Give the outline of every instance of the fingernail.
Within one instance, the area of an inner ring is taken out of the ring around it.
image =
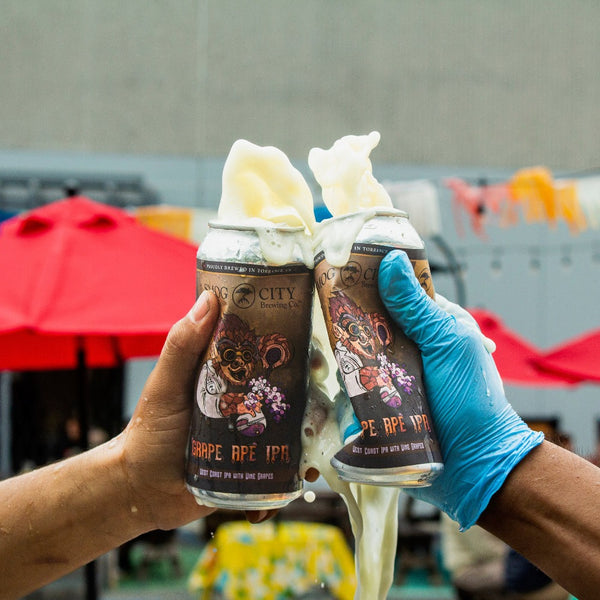
[[[205,290],[201,294],[196,301],[189,313],[189,317],[194,323],[198,323],[207,313],[209,309],[209,304],[208,300],[209,292]]]
[[[268,511],[266,510],[261,510],[260,512],[259,510],[257,517],[255,521],[255,524],[257,524],[265,520],[268,515]]]

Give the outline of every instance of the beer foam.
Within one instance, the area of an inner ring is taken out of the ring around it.
[[[314,148],[309,152],[308,161],[309,165],[322,188],[323,200],[332,216],[341,216],[367,209],[378,208],[392,208],[393,204],[389,195],[383,186],[373,176],[371,162],[369,158],[370,153],[380,142],[380,132],[374,131],[367,135],[348,135],[336,141],[329,150]]]
[[[353,242],[366,222],[382,209],[387,210],[393,209],[393,204],[387,191],[372,174],[372,166],[369,156],[380,140],[380,132],[374,131],[367,135],[348,135],[336,141],[329,150],[314,148],[309,152],[308,163],[322,190],[323,201],[331,214],[339,219],[326,220],[321,224],[317,224],[314,231],[313,247],[322,249],[328,262],[333,266],[342,267],[348,262]]]
[[[366,210],[339,218],[329,219],[317,224],[313,236],[313,247],[322,249],[325,254],[326,261],[333,266],[340,268],[347,264],[352,250],[352,246],[357,236],[367,221],[376,215],[376,210]]]
[[[355,541],[355,565],[358,585],[354,600],[385,600],[393,581],[398,521],[397,513],[400,488],[372,486],[346,482],[340,479],[329,461],[343,444],[343,433],[336,417],[341,411],[339,405],[349,403],[341,390],[336,377],[337,366],[329,344],[323,315],[320,309],[314,313],[309,397],[302,428],[303,457],[300,470],[303,476],[309,468],[317,469],[330,488],[341,496],[347,508]]]
[[[253,224],[258,237],[262,253],[268,263],[274,265],[284,265],[295,261],[301,257],[302,261],[309,268],[313,268],[314,264],[314,253],[311,238],[301,230],[291,234],[279,228],[271,226],[265,226],[254,221],[248,223]]]
[[[233,144],[224,166],[222,177],[222,193],[219,206],[217,220],[228,225],[247,226],[255,228],[258,233],[264,255],[271,264],[285,264],[293,254],[293,249],[277,232],[277,227],[298,227],[304,230],[305,236],[296,236],[296,243],[301,245],[301,254],[308,266],[312,268],[311,245],[310,234],[314,228],[315,223],[312,194],[309,187],[301,173],[293,166],[286,155],[280,149],[270,146],[261,147],[241,138]]]
[[[385,600],[393,581],[397,534],[399,488],[362,485],[341,480],[329,462],[340,447],[342,435],[336,416],[336,403],[348,401],[340,389],[332,396],[328,365],[333,363],[333,354],[328,358],[326,347],[318,341],[313,347],[313,362],[318,367],[312,371],[309,396],[302,427],[303,458],[301,465],[301,475],[304,476],[309,468],[317,469],[330,488],[341,496],[347,508],[355,541],[355,565],[357,577],[355,600]]]
[[[316,495],[314,491],[310,490],[309,490],[305,492],[303,496],[305,501],[308,503],[312,503],[316,500]]]

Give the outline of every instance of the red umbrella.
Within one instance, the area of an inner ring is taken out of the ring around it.
[[[536,362],[542,355],[539,350],[505,326],[501,320],[491,312],[479,309],[468,309],[478,323],[483,334],[492,339],[496,344],[497,348],[493,355],[496,365],[503,380],[506,384],[543,387],[563,387],[579,382],[579,377],[564,376],[546,372],[536,367]]]
[[[0,370],[79,368],[79,413],[83,447],[87,447],[86,368],[118,365],[126,358],[158,355],[171,324],[187,312],[195,296],[195,245],[142,226],[125,212],[81,197],[72,197],[49,205],[5,222],[0,230]],[[86,599],[95,600],[98,594],[95,566],[93,562],[86,566]]]
[[[536,365],[545,371],[559,376],[577,378],[594,382],[600,382],[600,330],[595,330],[564,343],[550,350],[535,360]]]
[[[0,271],[2,278],[0,289],[0,369],[21,370],[33,369],[72,368],[77,365],[78,351],[84,350],[86,366],[112,366],[127,358],[158,355],[171,324],[187,311],[194,298],[195,245],[145,227],[124,211],[95,202],[83,197],[75,197],[51,204],[5,222],[0,230]]]

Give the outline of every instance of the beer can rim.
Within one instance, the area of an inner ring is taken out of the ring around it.
[[[275,231],[285,233],[297,233],[304,232],[305,228],[301,226],[295,226],[281,225],[274,223],[271,225],[247,225],[227,223],[215,220],[211,220],[207,223],[210,229],[218,229],[236,231],[255,231],[259,230],[266,231]]]
[[[374,208],[372,209],[367,209],[342,215],[335,216],[325,219],[320,222],[323,225],[333,222],[352,218],[361,215],[370,215],[370,218],[381,217],[399,217],[409,219],[408,212],[394,208]]]

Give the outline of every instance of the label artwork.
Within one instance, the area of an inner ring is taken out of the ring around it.
[[[349,262],[342,268],[332,267],[321,254],[316,258],[315,279],[331,344],[341,376],[355,413],[361,424],[362,432],[356,441],[345,446],[336,456],[343,464],[361,468],[388,468],[435,462],[442,462],[428,405],[424,393],[422,363],[418,348],[391,319],[379,297],[377,275],[380,261],[390,248],[369,244],[354,244]],[[425,291],[433,297],[433,287],[425,250],[405,250]]]
[[[202,489],[235,494],[259,494],[280,493],[300,489],[298,470],[301,453],[300,428],[307,398],[310,327],[312,308],[312,274],[304,266],[267,267],[259,265],[198,261],[198,293],[206,289],[212,290],[221,302],[222,312],[201,364],[194,396],[195,400],[188,454],[187,480],[190,485]]]

